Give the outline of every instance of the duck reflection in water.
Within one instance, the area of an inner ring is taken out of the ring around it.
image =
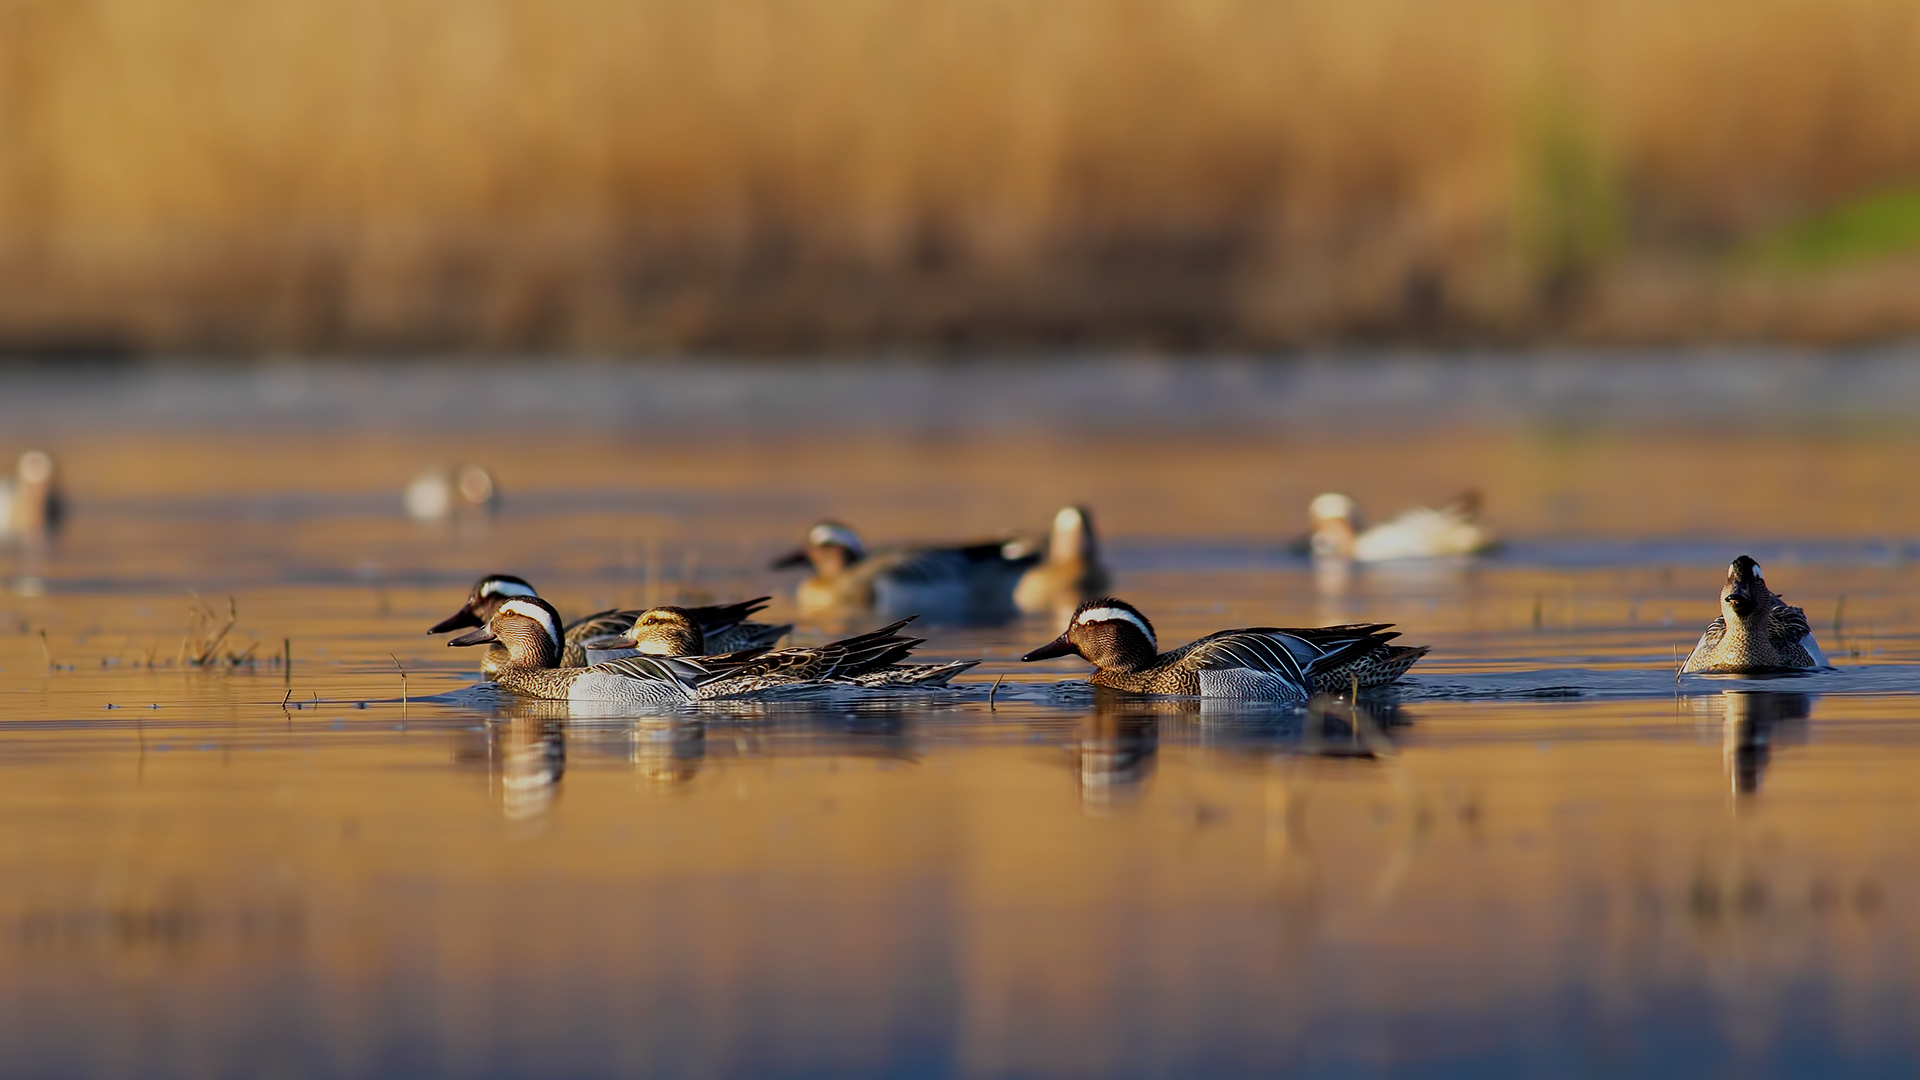
[[[1083,807],[1090,813],[1104,813],[1139,796],[1143,784],[1154,772],[1160,738],[1160,719],[1169,712],[1167,705],[1198,704],[1141,698],[1101,688],[1096,692],[1094,712],[1081,720],[1070,752]]]
[[[1241,707],[1201,699],[1191,716],[1200,721],[1193,729],[1198,742],[1213,749],[1308,758],[1381,758],[1393,755],[1392,732],[1413,722],[1398,703],[1388,698],[1363,696],[1356,702],[1331,694],[1315,694],[1303,709],[1281,710]]]
[[[1716,721],[1721,724],[1725,767],[1735,795],[1749,795],[1758,793],[1775,744],[1794,745],[1805,743],[1814,695],[1798,692],[1730,690],[1717,695],[1692,698],[1693,709],[1704,720]]]
[[[551,717],[520,716],[490,726],[490,768],[500,793],[503,812],[509,820],[525,820],[544,814],[551,806],[558,793],[566,762],[565,722]]]
[[[637,771],[644,779],[661,788],[676,788],[686,785],[697,775],[708,753],[705,722],[680,719],[645,719],[634,725],[631,759]]]

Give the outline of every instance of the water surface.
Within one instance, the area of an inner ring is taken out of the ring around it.
[[[1920,876],[1920,649],[1913,612],[1920,534],[1910,435],[1823,419],[1801,425],[1589,429],[1560,423],[1382,428],[1362,439],[1332,427],[1035,426],[921,433],[870,425],[736,428],[694,444],[613,425],[552,426],[512,452],[471,426],[336,433],[313,421],[274,431],[175,424],[53,429],[75,500],[72,526],[48,548],[0,553],[10,589],[0,601],[0,1045],[17,1075],[250,1076],[1909,1075],[1919,1066]],[[774,596],[785,618],[793,579],[763,569],[820,514],[841,516],[879,539],[1037,529],[1069,499],[1096,507],[1119,584],[1173,642],[1226,626],[1382,619],[1435,650],[1393,698],[1297,711],[1115,703],[1066,684],[1082,667],[1013,661],[1058,630],[1051,621],[927,629],[929,658],[986,657],[962,691],[921,702],[721,710],[629,721],[574,721],[489,703],[470,692],[476,656],[422,636],[489,569],[528,576],[568,614],[616,603]],[[1512,541],[1500,556],[1465,564],[1319,575],[1286,549],[1313,492],[1339,487],[1380,512],[1474,485]],[[1776,680],[1679,679],[1674,667],[1709,618],[1726,561],[1744,550],[1812,621],[1837,671]],[[495,466],[508,500],[493,520],[421,525],[400,516],[398,487],[424,463],[472,458]],[[190,617],[221,625],[238,616],[208,669],[182,663]]]

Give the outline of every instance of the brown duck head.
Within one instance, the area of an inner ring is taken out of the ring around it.
[[[1759,564],[1748,555],[1741,555],[1730,564],[1726,582],[1721,593],[1722,614],[1730,620],[1744,622],[1756,612],[1767,607],[1772,596],[1763,578]]]
[[[1076,610],[1065,631],[1052,642],[1027,653],[1021,660],[1030,662],[1076,654],[1102,670],[1130,673],[1150,667],[1158,657],[1157,638],[1150,621],[1133,605],[1112,597],[1101,597],[1083,603]]]
[[[531,585],[522,578],[503,574],[489,574],[475,583],[465,604],[452,615],[436,624],[426,632],[430,635],[444,633],[463,628],[484,626],[501,605],[510,599],[536,597],[537,593]]]
[[[515,597],[504,600],[483,627],[450,640],[448,646],[469,646],[499,642],[508,650],[510,664],[516,667],[547,668],[558,667],[562,656],[562,630],[559,614],[549,603],[536,597]]]
[[[704,634],[699,624],[685,608],[664,606],[650,609],[640,614],[631,628],[622,635],[633,641],[637,649],[643,654],[674,657],[681,656],[700,656],[706,653]]]
[[[863,543],[851,528],[835,521],[822,521],[813,526],[809,531],[805,546],[775,560],[771,565],[773,569],[784,569],[810,565],[818,575],[829,576],[839,573],[865,557],[867,553]]]

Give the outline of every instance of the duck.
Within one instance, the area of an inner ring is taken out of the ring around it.
[[[10,477],[0,477],[0,536],[43,536],[58,529],[63,516],[64,505],[53,458],[43,450],[31,449],[21,454]]]
[[[1711,622],[1682,667],[1684,673],[1753,674],[1817,670],[1831,666],[1814,638],[1804,610],[1788,605],[1768,588],[1759,563],[1744,553],[1731,563],[1720,596],[1721,615]]]
[[[897,634],[911,619],[820,647],[780,650],[755,649],[718,656],[672,657],[640,653],[579,668],[558,667],[563,638],[560,617],[550,604],[535,597],[506,600],[482,627],[449,641],[449,647],[499,643],[509,655],[494,681],[498,687],[523,696],[579,704],[646,708],[854,687],[937,686],[979,661],[964,661],[909,671],[899,664],[922,640]]]
[[[448,641],[451,648],[499,644],[508,655],[493,677],[497,687],[527,697],[575,704],[645,709],[686,705],[698,700],[701,687],[720,679],[720,673],[686,660],[638,655],[587,667],[560,667],[564,640],[561,618],[551,604],[535,596],[516,596],[503,601],[481,627]]]
[[[421,521],[439,521],[456,517],[492,514],[498,507],[500,499],[498,487],[491,473],[479,464],[463,463],[450,468],[436,467],[423,472],[408,484],[403,493],[403,504],[408,516]]]
[[[901,664],[924,639],[899,636],[898,632],[914,620],[911,616],[867,633],[815,647],[793,647],[777,651],[749,650],[717,655],[707,645],[698,616],[688,609],[664,605],[641,613],[627,633],[615,639],[604,639],[588,645],[589,659],[615,659],[629,654],[689,658],[704,664],[718,664],[728,669],[727,684],[702,692],[707,698],[743,691],[763,690],[804,681],[849,682],[869,688],[904,687],[944,687],[957,675],[981,663],[976,659],[938,664]]]
[[[748,620],[766,607],[772,597],[764,596],[740,602],[683,609],[698,621],[706,642],[717,652],[770,647],[793,630],[793,624],[765,624]],[[483,576],[474,585],[464,606],[427,630],[429,636],[484,625],[506,600],[539,596],[535,588],[522,577],[495,573]],[[562,657],[558,667],[582,667],[588,664],[587,643],[629,630],[643,611],[639,609],[606,609],[564,625]],[[490,676],[507,661],[504,648],[489,649],[482,662],[483,673]]]
[[[1489,552],[1497,545],[1491,530],[1479,520],[1480,499],[1476,492],[1468,492],[1441,508],[1414,507],[1387,521],[1363,530],[1359,506],[1353,499],[1339,493],[1324,493],[1314,498],[1308,507],[1313,529],[1308,542],[1309,552],[1317,559],[1350,560],[1363,563],[1411,559],[1455,557]]]
[[[1040,614],[1071,609],[1081,602],[1104,593],[1111,587],[1111,576],[1100,560],[1091,513],[1085,506],[1062,507],[1055,515],[1042,561],[1023,572],[1014,590],[1014,603],[1025,614]]]
[[[796,597],[802,609],[812,612],[874,610],[890,615],[922,612],[931,620],[981,623],[1006,621],[1019,613],[1012,596],[1023,574],[1040,561],[1040,553],[1008,540],[949,546],[903,546],[869,550],[854,530],[836,521],[821,521],[810,529],[804,547],[774,561],[773,569],[810,566],[813,573],[798,586]]]
[[[1220,631],[1162,654],[1152,624],[1138,608],[1115,597],[1101,597],[1082,603],[1059,638],[1022,656],[1024,663],[1076,654],[1096,667],[1089,683],[1123,692],[1299,702],[1316,693],[1337,693],[1358,684],[1362,688],[1378,687],[1396,680],[1428,651],[1428,647],[1391,646],[1391,623],[1357,624],[1311,629],[1247,628]]]

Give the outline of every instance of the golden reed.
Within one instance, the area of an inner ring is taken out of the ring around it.
[[[9,349],[810,349],[1024,343],[1268,346],[1335,339],[1849,337],[1920,329],[1920,271],[1897,259],[1807,273],[1754,272],[1727,256],[1749,237],[1835,202],[1920,177],[1920,5],[1910,0],[395,0],[0,0],[0,346]]]

